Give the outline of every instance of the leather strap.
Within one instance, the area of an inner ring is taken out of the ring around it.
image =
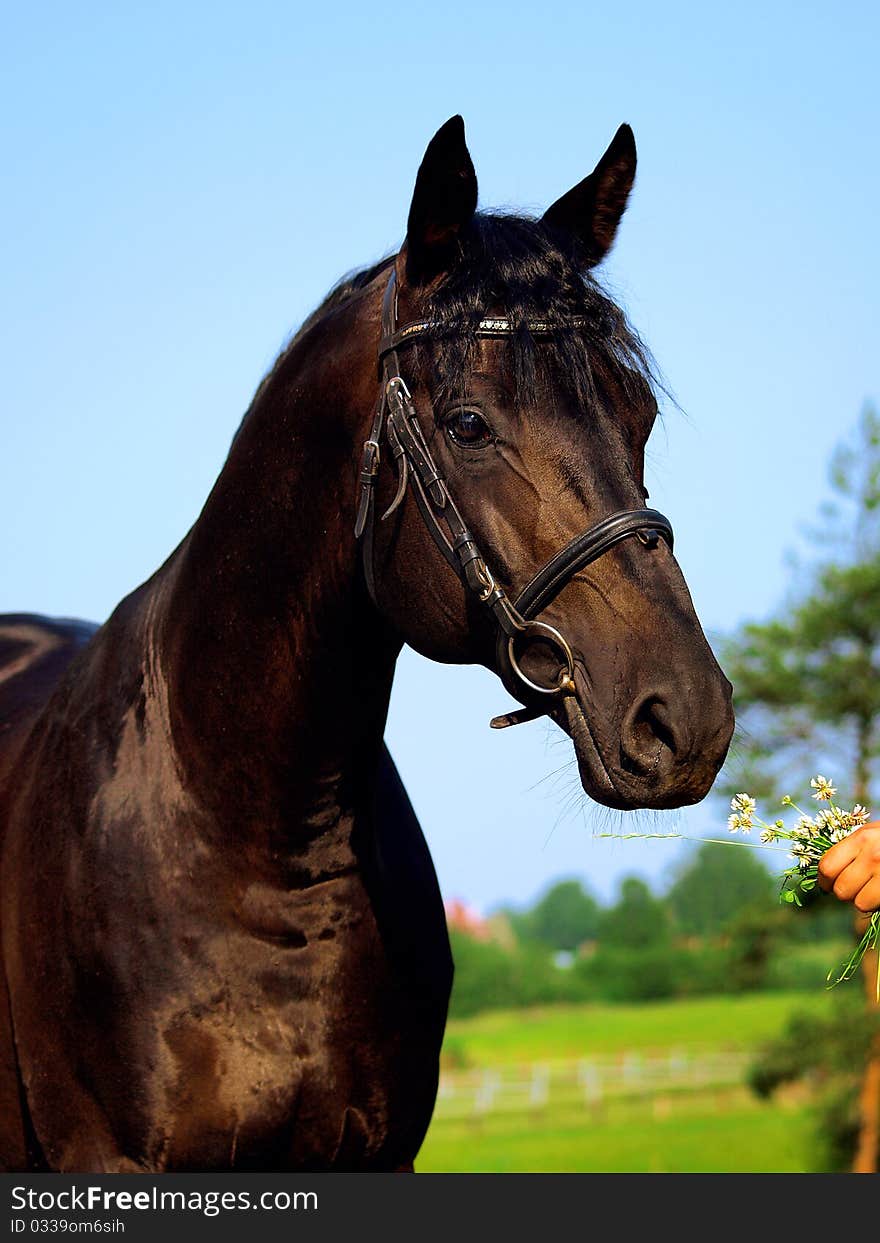
[[[471,331],[476,337],[487,338],[510,336],[521,328],[527,329],[532,336],[547,336],[566,329],[584,328],[590,321],[585,317],[572,317],[560,323],[539,319],[515,321],[507,317],[488,317],[480,320]],[[379,349],[379,359],[421,337],[441,337],[450,329],[441,321],[422,320],[409,322],[395,329],[384,330]]]
[[[545,609],[578,571],[599,558],[617,543],[635,533],[650,547],[655,547],[661,537],[672,550],[674,539],[671,524],[663,514],[650,508],[613,513],[569,542],[533,576],[515,600],[515,606],[525,619],[534,617]]]

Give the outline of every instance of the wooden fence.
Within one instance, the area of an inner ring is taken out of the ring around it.
[[[481,1067],[477,1069],[445,1070],[441,1075],[434,1121],[471,1119],[477,1121],[490,1115],[509,1113],[541,1114],[549,1108],[581,1109],[600,1114],[605,1105],[629,1101],[650,1102],[658,1116],[670,1111],[677,1096],[742,1087],[746,1081],[746,1072],[753,1055],[741,1050],[710,1050],[625,1051],[615,1057],[597,1057]]]

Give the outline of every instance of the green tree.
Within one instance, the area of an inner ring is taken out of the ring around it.
[[[454,980],[450,1006],[450,1017],[468,1017],[482,1011],[586,1000],[587,991],[581,980],[555,966],[549,949],[536,943],[508,948],[493,941],[480,940],[465,932],[454,928],[449,930],[455,968]]]
[[[573,878],[559,881],[546,890],[531,908],[516,910],[505,906],[497,912],[509,925],[518,941],[524,944],[537,943],[553,950],[574,952],[586,942],[596,938],[601,908],[596,898],[585,889],[581,881]]]
[[[734,778],[736,788],[769,798],[802,791],[817,769],[836,778],[843,799],[869,805],[880,749],[880,419],[872,407],[864,408],[854,434],[833,453],[830,474],[832,498],[820,511],[820,529],[812,533],[823,553],[808,564],[795,564],[797,587],[774,619],[745,624],[721,646],[721,662],[734,685],[734,702],[739,728],[739,769]],[[877,1171],[880,1143],[880,1038],[874,1039],[861,1080],[850,1062],[850,1090],[861,1117],[852,1168],[866,1172]],[[864,958],[867,1005],[873,1011],[877,963],[876,952]]]
[[[771,961],[780,944],[791,936],[791,909],[749,906],[733,917],[726,929],[728,940],[728,964],[729,985],[734,991],[759,989],[767,986]]]
[[[529,913],[527,928],[531,937],[557,951],[576,951],[578,947],[596,937],[601,909],[595,898],[585,890],[582,883],[575,879],[566,879],[556,883],[546,891]]]
[[[598,939],[602,947],[631,950],[655,949],[667,945],[671,938],[671,924],[669,912],[665,903],[654,896],[645,882],[636,877],[627,877],[621,883],[619,900],[615,906],[602,912],[598,927]]]
[[[708,842],[702,844],[683,864],[667,893],[667,901],[677,930],[686,935],[709,937],[716,935],[735,918],[751,907],[766,909],[779,888],[769,870],[757,855],[748,849],[719,850],[716,844]]]
[[[721,662],[733,683],[739,732],[736,745],[740,755],[737,787],[767,796],[783,794],[782,783],[796,773],[802,785],[816,769],[816,757],[838,777],[843,773],[851,783],[847,789],[854,801],[867,802],[880,749],[880,436],[880,420],[872,407],[865,407],[853,438],[836,449],[829,474],[834,498],[822,507],[823,527],[817,534],[836,559],[796,566],[799,588],[777,616],[766,622],[749,622],[721,645]]]

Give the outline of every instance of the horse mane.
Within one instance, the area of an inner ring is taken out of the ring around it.
[[[282,348],[270,369],[261,380],[247,409],[230,443],[234,445],[245,424],[262,396],[285,361],[292,348],[312,327],[332,311],[346,302],[383,270],[390,267],[394,259],[393,253],[370,266],[348,272],[337,281],[319,305],[303,322]]]
[[[422,341],[410,347],[417,356],[416,365],[431,365],[440,389],[447,394],[460,390],[477,346],[476,324],[487,315],[504,315],[520,326],[508,340],[506,367],[518,402],[539,402],[551,378],[570,392],[579,408],[587,408],[600,397],[608,378],[628,399],[644,401],[647,389],[663,388],[652,355],[622,311],[595,277],[579,241],[530,216],[482,211],[477,213],[461,236],[461,258],[428,299],[424,315],[437,323],[429,342]],[[287,343],[257,389],[242,425],[295,344],[316,324],[345,303],[394,262],[394,254],[342,276]],[[551,337],[534,338],[527,327],[529,319],[551,320],[561,326]],[[565,323],[576,316],[587,323],[572,329]]]

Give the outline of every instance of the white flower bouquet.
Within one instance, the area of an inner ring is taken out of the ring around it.
[[[761,828],[760,839],[766,846],[788,841],[791,856],[796,862],[782,874],[780,897],[782,901],[801,906],[803,897],[818,886],[818,865],[825,852],[869,821],[871,815],[858,803],[849,812],[837,806],[833,801],[836,790],[831,781],[819,775],[811,779],[812,798],[825,805],[811,816],[806,814],[786,795],[782,800],[782,806],[796,813],[798,818],[792,827],[787,827],[781,818],[768,823],[756,815],[756,801],[746,793],[738,794],[732,799],[728,827],[731,833],[748,833],[756,826]],[[829,988],[852,977],[858,969],[866,953],[876,947],[880,941],[880,910],[868,916],[867,928],[853,952],[842,965],[828,972]],[[877,995],[880,1000],[880,965],[878,965]]]

